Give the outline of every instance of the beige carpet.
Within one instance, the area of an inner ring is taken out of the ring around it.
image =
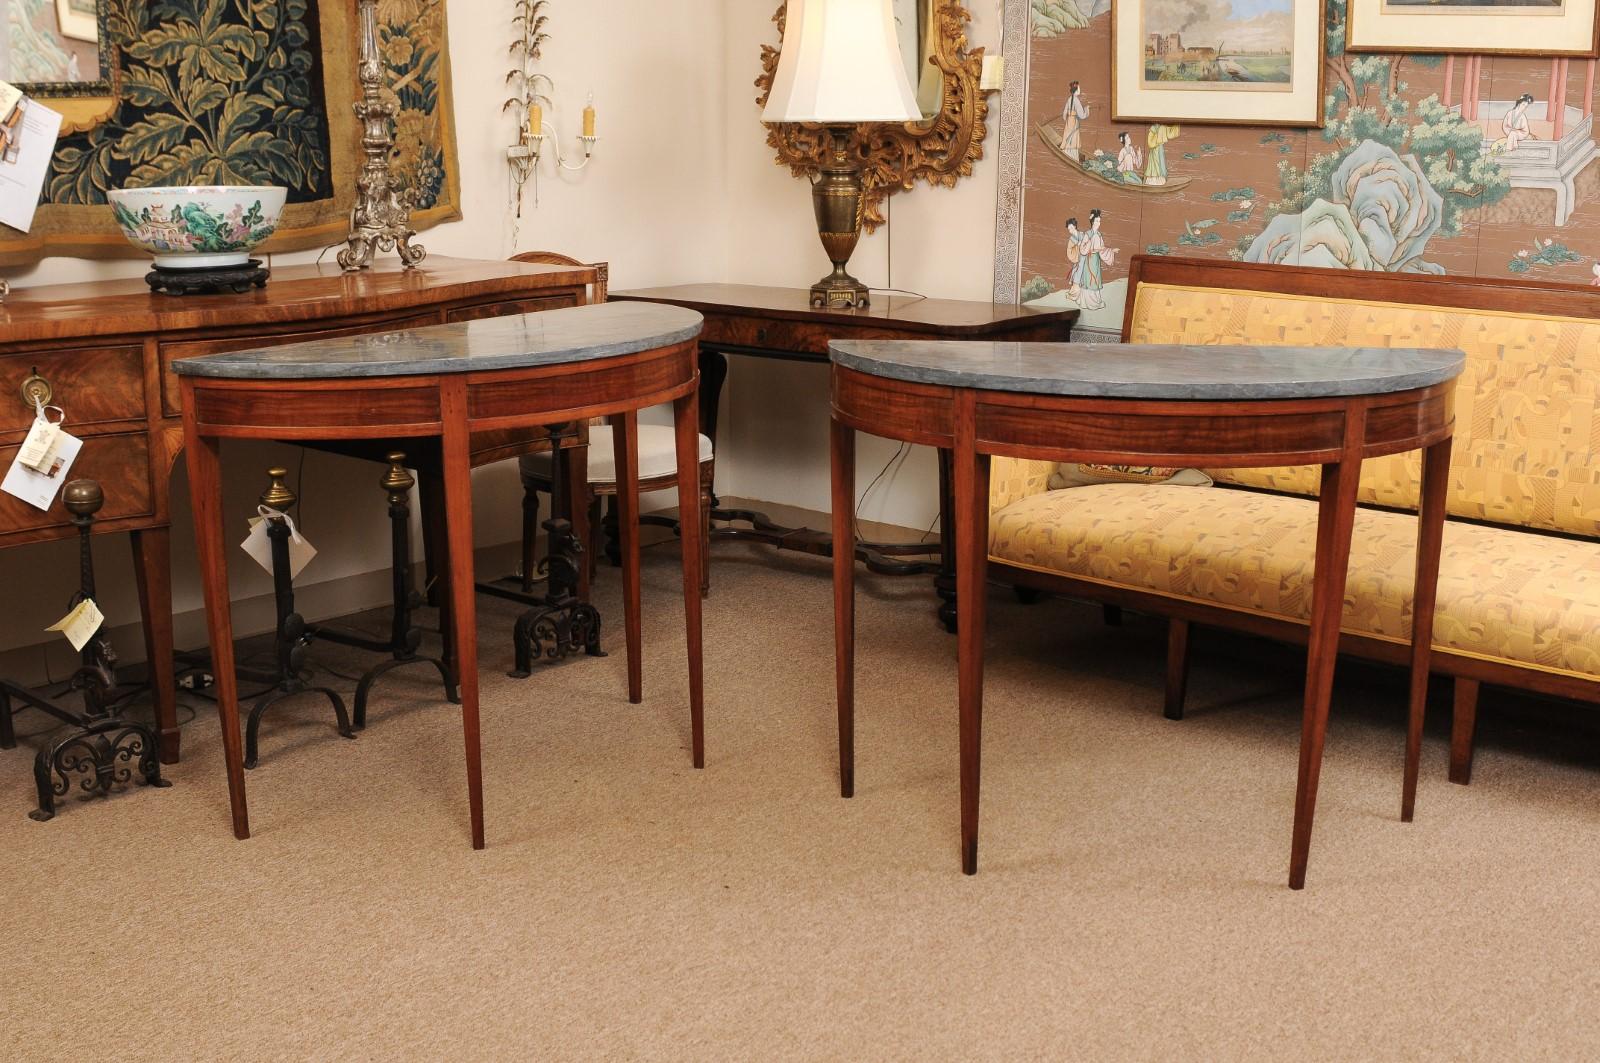
[[[708,767],[690,769],[676,556],[671,546],[646,553],[646,704],[625,703],[623,655],[563,664],[522,683],[505,678],[511,605],[483,602],[488,851],[469,850],[458,718],[413,674],[386,687],[360,740],[343,742],[309,700],[269,721],[250,791],[255,838],[231,839],[216,723],[205,711],[188,728],[174,787],[70,806],[51,824],[30,823],[30,753],[0,753],[0,1058],[486,1060],[553,1058],[806,1059],[1593,1059],[1600,1030],[1600,848],[1592,736],[1533,738],[1492,724],[1470,789],[1444,782],[1444,712],[1430,726],[1417,823],[1399,823],[1402,688],[1396,673],[1354,673],[1338,689],[1307,891],[1285,888],[1298,726],[1298,667],[1290,650],[1201,640],[1188,721],[1166,722],[1158,711],[1162,627],[1146,619],[1109,629],[1095,609],[1058,601],[1023,607],[1001,588],[993,596],[980,875],[964,878],[958,865],[953,641],[932,625],[925,581],[865,578],[860,599],[858,794],[846,803],[836,793],[830,595],[826,563],[726,543],[717,547],[707,619]],[[616,576],[603,570],[598,594],[608,618],[618,616]]]

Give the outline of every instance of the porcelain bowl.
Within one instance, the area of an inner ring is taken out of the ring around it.
[[[154,256],[156,266],[171,269],[213,269],[247,264],[250,251],[274,233],[288,193],[283,186],[160,186],[109,191],[110,204],[127,240]]]

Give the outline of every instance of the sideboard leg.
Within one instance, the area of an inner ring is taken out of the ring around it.
[[[133,531],[131,540],[137,587],[156,722],[159,734],[162,763],[177,764],[180,757],[181,730],[177,722],[175,686],[170,534],[168,526]]]
[[[957,634],[957,599],[955,549],[955,526],[952,517],[953,484],[951,468],[951,452],[945,448],[938,448],[940,514],[939,518],[940,538],[940,570],[934,581],[935,592],[939,600],[937,611],[938,620],[948,633]]]

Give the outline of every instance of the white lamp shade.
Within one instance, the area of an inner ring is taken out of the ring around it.
[[[923,118],[905,68],[889,0],[788,0],[784,38],[771,92],[761,120],[765,122],[909,122]]]

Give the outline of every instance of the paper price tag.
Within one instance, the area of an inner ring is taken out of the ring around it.
[[[250,519],[251,531],[240,547],[268,573],[272,573],[271,541],[268,535],[268,518],[282,519],[289,527],[289,564],[291,580],[295,578],[315,556],[317,551],[300,533],[291,518],[277,510],[264,506],[258,508],[259,515]]]
[[[61,412],[58,407],[47,407],[36,403],[36,417],[20,449],[17,460],[27,467],[36,471],[46,472],[53,462],[62,426],[66,420],[63,413],[61,420],[53,422],[49,420],[46,410],[51,408]]]
[[[58,431],[49,463],[42,469],[33,469],[22,464],[20,453],[11,465],[0,485],[0,490],[19,498],[38,509],[48,511],[53,503],[83,445],[82,440],[63,431]]]
[[[92,599],[85,598],[61,620],[46,629],[47,632],[60,632],[66,637],[76,651],[81,651],[104,622],[104,617]]]

